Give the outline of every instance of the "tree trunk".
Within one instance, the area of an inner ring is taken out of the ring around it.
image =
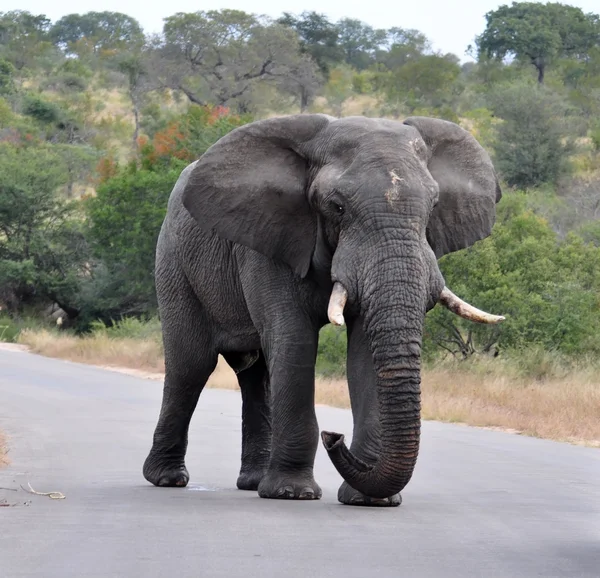
[[[309,102],[309,98],[308,93],[305,86],[301,86],[300,101],[300,112],[303,113],[307,110]]]
[[[544,84],[545,73],[545,69],[546,65],[544,57],[536,57],[532,59],[532,63],[535,67],[538,72],[538,84]]]
[[[133,144],[134,150],[137,150],[137,147],[139,135],[139,108],[136,99],[132,93],[131,97],[133,108],[134,119],[134,123]]]

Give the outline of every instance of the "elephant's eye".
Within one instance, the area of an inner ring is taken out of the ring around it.
[[[330,206],[332,211],[337,214],[341,216],[344,212],[344,207],[337,201],[330,201]]]

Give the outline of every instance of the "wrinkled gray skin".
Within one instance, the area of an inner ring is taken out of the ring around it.
[[[234,130],[183,171],[172,193],[157,247],[156,280],[165,349],[166,373],[162,406],[151,451],[144,465],[144,477],[157,486],[185,486],[190,478],[184,463],[189,422],[203,388],[221,353],[237,373],[243,400],[242,464],[237,484],[240,489],[256,490],[264,498],[317,499],[322,493],[312,474],[319,434],[314,409],[314,374],[319,329],[328,322],[327,307],[333,282],[340,281],[350,295],[344,312],[348,329],[348,376],[355,430],[350,451],[340,435],[324,432],[322,437],[334,465],[345,480],[337,494],[341,503],[363,505],[399,505],[399,493],[411,479],[420,444],[420,359],[424,314],[436,304],[444,283],[435,257],[466,247],[490,234],[501,192],[489,157],[470,134],[451,122],[415,116],[402,122],[358,117],[337,119],[323,115],[299,115],[256,122]]]

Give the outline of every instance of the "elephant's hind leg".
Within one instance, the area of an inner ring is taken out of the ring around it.
[[[216,367],[218,355],[212,346],[212,336],[209,330],[210,325],[203,315],[201,306],[180,272],[173,271],[157,280],[157,285],[165,354],[165,377],[161,410],[154,434],[152,447],[143,467],[143,474],[146,480],[157,486],[187,486],[189,475],[185,465],[189,424],[201,393],[208,379]],[[169,284],[166,291],[164,284]]]
[[[269,395],[269,376],[263,352],[255,352],[257,357],[252,359],[253,363],[249,367],[245,367],[246,363],[241,366],[240,361],[245,361],[249,354],[244,355],[240,360],[241,354],[223,354],[226,360],[236,372],[241,390],[242,400],[242,449],[240,474],[237,480],[237,487],[242,490],[256,490],[266,471],[269,463],[271,448],[271,417]],[[239,370],[240,366],[244,368]]]

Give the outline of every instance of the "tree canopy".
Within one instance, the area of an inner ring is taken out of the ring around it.
[[[568,58],[581,59],[586,57],[591,48],[600,45],[600,18],[594,14],[584,14],[580,8],[560,3],[513,2],[511,6],[503,5],[497,9],[486,14],[486,30],[476,39],[480,57],[484,56],[502,59],[509,56],[529,62],[535,67],[538,73],[538,82],[543,84],[547,65],[558,58]]]

